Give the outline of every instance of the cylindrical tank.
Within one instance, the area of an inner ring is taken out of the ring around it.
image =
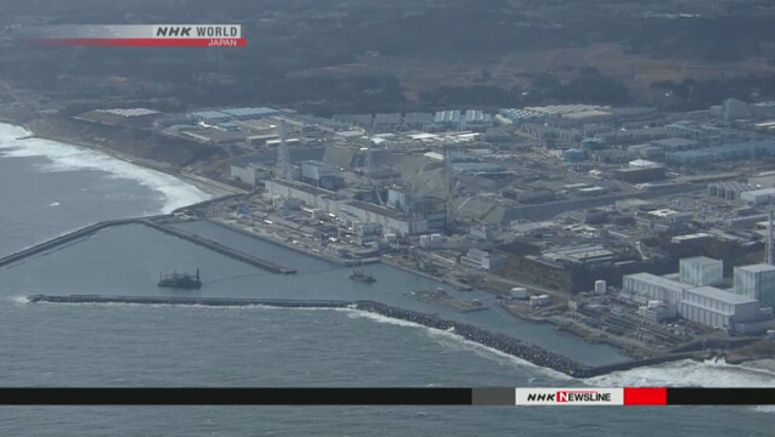
[[[528,297],[528,293],[526,288],[522,287],[515,287],[511,289],[511,293],[512,297],[519,299],[525,299]]]

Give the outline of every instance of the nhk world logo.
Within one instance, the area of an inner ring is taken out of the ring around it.
[[[235,24],[150,24],[146,25],[65,25],[42,27],[27,30],[23,39],[37,44],[48,45],[107,46],[160,47],[244,47],[247,43],[243,35],[241,25]]]
[[[535,389],[523,388],[516,388],[516,405],[624,405],[624,400],[623,389],[571,388],[539,388]]]

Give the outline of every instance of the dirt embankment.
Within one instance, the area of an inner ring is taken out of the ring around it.
[[[71,144],[98,149],[147,166],[159,168],[179,168],[195,162],[214,157],[220,153],[218,148],[182,139],[177,139],[158,135],[148,129],[108,126],[84,122],[63,117],[52,116],[33,120],[25,125],[35,136],[64,142]]]

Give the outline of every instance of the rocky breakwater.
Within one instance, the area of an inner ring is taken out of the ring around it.
[[[433,315],[397,308],[371,301],[359,301],[354,304],[357,309],[382,315],[388,317],[416,323],[427,327],[449,331],[468,340],[490,347],[499,351],[525,360],[542,367],[547,367],[575,377],[587,377],[597,373],[592,368],[581,364],[566,357],[544,349],[535,345],[525,343],[517,339],[470,325],[441,319]]]

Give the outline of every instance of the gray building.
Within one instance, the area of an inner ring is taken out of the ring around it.
[[[230,167],[230,175],[233,180],[252,186],[256,186],[257,182],[267,177],[267,172],[255,163],[233,163]]]
[[[705,286],[685,290],[678,306],[678,312],[683,318],[705,326],[719,329],[724,328],[733,328],[735,323],[740,322],[755,321],[759,315],[759,301],[713,287]]]
[[[693,286],[686,284],[660,276],[648,273],[637,273],[623,276],[623,291],[631,296],[632,299],[643,303],[654,300],[658,300],[674,306],[678,305],[683,297],[683,291]]]
[[[402,117],[400,113],[379,113],[374,116],[372,127],[373,132],[392,132],[396,131],[400,129],[402,124]]]
[[[742,266],[734,268],[734,289],[736,293],[751,299],[755,299],[766,305],[775,305],[775,266],[764,264],[756,264],[754,265]]]
[[[723,280],[723,261],[701,256],[698,257],[686,258],[681,259],[679,263],[679,276],[682,283],[698,286],[703,286],[720,284]]]
[[[220,111],[221,112],[229,115],[235,119],[242,120],[249,120],[267,117],[279,114],[279,111],[271,108],[263,107],[241,107],[239,108],[227,108]]]
[[[339,175],[334,167],[319,160],[308,160],[300,162],[301,176],[302,181],[318,186],[332,190],[338,189],[342,184],[342,179]]]
[[[460,110],[448,110],[444,111],[435,112],[433,125],[437,128],[440,129],[452,129],[450,130],[460,129],[462,121],[462,115]]]
[[[404,115],[402,128],[410,130],[426,130],[433,124],[434,118],[433,114],[429,113],[414,112],[410,113],[407,113]]]
[[[202,122],[211,125],[215,125],[221,123],[227,122],[233,119],[233,116],[219,111],[201,111],[197,112],[193,112],[189,116],[198,122]]]
[[[505,264],[506,258],[502,256],[494,255],[484,250],[478,249],[470,249],[465,256],[461,257],[461,263],[466,266],[469,267],[484,271],[490,271],[498,269]]]
[[[326,212],[335,214],[339,212],[340,205],[341,201],[336,199],[336,193],[309,185],[293,181],[274,179],[265,181],[265,188],[270,196],[286,199],[296,199],[313,208],[319,209]]]
[[[340,213],[343,218],[354,223],[376,223],[382,226],[383,232],[392,231],[401,235],[415,235],[442,231],[445,227],[445,212],[427,214],[407,215],[395,210],[366,202],[352,201],[343,203],[340,207]]]

